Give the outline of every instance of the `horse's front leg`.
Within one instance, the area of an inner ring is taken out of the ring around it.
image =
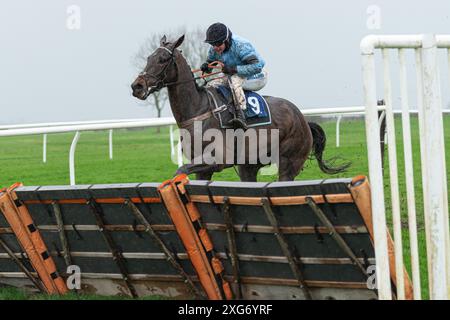
[[[191,174],[196,173],[194,174],[199,174],[210,171],[211,169],[211,165],[203,164],[185,164],[177,169],[175,175],[184,174],[190,175]]]
[[[204,171],[196,173],[196,176],[197,180],[206,180],[210,181],[211,180],[214,173],[219,172],[227,168],[233,167],[233,165],[227,164],[225,165],[214,165],[210,166],[208,170],[204,170]]]
[[[210,171],[212,172],[207,172],[197,173],[196,175],[196,179],[199,180],[209,180],[207,181],[211,180],[212,176],[213,176],[214,172]]]
[[[184,174],[188,175],[192,174],[196,174],[197,181],[198,180],[211,180],[212,175],[216,171],[220,171],[216,165],[198,164],[186,164],[178,168],[175,175]]]
[[[240,165],[239,168],[239,174],[241,181],[250,182],[257,182],[257,176],[258,172],[261,167],[258,165]]]

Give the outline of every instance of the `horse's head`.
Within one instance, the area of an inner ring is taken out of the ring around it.
[[[184,40],[184,35],[179,38],[179,39],[172,43],[166,41],[165,35],[160,41],[160,47],[155,50],[147,59],[147,65],[132,84],[131,87],[133,91],[133,96],[144,101],[150,94],[159,90],[164,87],[169,83],[176,81],[178,76],[176,62],[176,48],[180,46]]]

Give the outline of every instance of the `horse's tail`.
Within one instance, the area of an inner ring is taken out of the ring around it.
[[[313,143],[312,150],[322,172],[329,174],[335,174],[343,172],[351,166],[351,162],[347,162],[341,165],[337,166],[333,166],[332,163],[336,158],[331,159],[327,161],[323,159],[323,152],[325,148],[326,144],[326,136],[321,126],[316,123],[312,122],[308,122],[313,138]]]

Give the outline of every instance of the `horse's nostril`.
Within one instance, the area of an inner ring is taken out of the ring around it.
[[[139,84],[134,84],[132,85],[132,89],[135,91],[142,91],[144,89],[142,84],[138,83]]]

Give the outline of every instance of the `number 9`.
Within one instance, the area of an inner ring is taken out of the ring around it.
[[[255,114],[259,114],[260,112],[260,105],[258,99],[255,97],[249,97],[247,101],[249,101],[248,102]]]

